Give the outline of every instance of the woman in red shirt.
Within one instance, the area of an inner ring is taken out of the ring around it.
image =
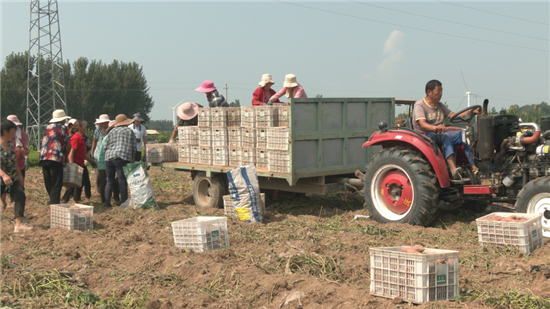
[[[69,163],[75,163],[82,167],[83,167],[83,171],[82,186],[79,188],[69,188],[66,190],[61,203],[68,203],[70,198],[74,193],[74,197],[73,199],[75,203],[81,202],[82,187],[87,187],[85,194],[87,199],[89,200],[91,196],[91,189],[89,189],[90,185],[86,186],[86,183],[90,183],[88,171],[87,166],[85,166],[84,161],[87,157],[87,148],[85,140],[83,137],[86,134],[87,124],[85,121],[79,121],[77,120],[74,124],[72,128],[73,135],[71,139],[71,149],[69,153],[68,158]]]
[[[276,93],[271,87],[274,83],[270,74],[263,74],[260,82],[259,83],[259,87],[253,92],[252,106],[261,106],[265,104],[270,100],[272,96],[276,94]],[[277,99],[272,101],[275,103],[281,102]]]

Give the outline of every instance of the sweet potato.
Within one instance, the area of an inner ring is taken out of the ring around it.
[[[414,249],[409,247],[406,251],[403,251],[407,253],[418,254],[423,254],[418,251]]]
[[[79,207],[75,205],[72,205],[68,208],[72,209],[79,208]]]
[[[437,262],[437,264],[442,264],[440,265],[446,264],[446,259],[439,259],[435,262]]]
[[[421,253],[423,253],[425,249],[423,246],[419,245],[415,245],[411,247],[413,249]]]

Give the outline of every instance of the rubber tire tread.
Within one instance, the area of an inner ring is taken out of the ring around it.
[[[529,202],[536,194],[543,193],[550,193],[550,177],[539,177],[527,183],[518,194],[516,202],[514,208],[517,213],[527,213],[527,206]]]
[[[418,152],[406,147],[394,147],[384,149],[372,157],[370,162],[366,165],[363,181],[364,186],[362,192],[365,199],[364,208],[368,209],[372,218],[376,221],[382,223],[408,223],[414,225],[426,226],[434,220],[438,205],[439,188],[436,186],[437,178],[430,165]],[[411,177],[411,182],[414,188],[415,196],[411,206],[412,208],[407,216],[399,220],[392,220],[385,217],[378,212],[370,196],[371,192],[370,184],[377,170],[388,164],[392,164],[397,165],[404,169]]]
[[[193,186],[193,196],[196,206],[200,207],[217,208],[223,208],[223,196],[226,191],[224,187],[224,181],[217,176],[210,177],[206,177],[206,173],[200,173],[196,175]],[[211,185],[213,189],[213,196],[210,202],[206,205],[201,205],[199,200],[197,196],[198,196],[198,186],[201,181],[206,178],[209,180]]]

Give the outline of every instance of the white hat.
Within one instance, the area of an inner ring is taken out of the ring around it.
[[[296,76],[293,74],[288,74],[285,76],[285,80],[283,85],[288,88],[289,87],[294,87],[298,86],[298,84],[296,80]]]
[[[69,124],[73,124],[76,123],[77,119],[73,118],[71,118],[68,122]]]
[[[66,115],[65,111],[62,109],[58,109],[54,111],[52,115],[53,117],[50,121],[50,123],[54,123],[63,121],[64,120],[70,119],[71,117]]]
[[[107,114],[104,114],[100,115],[98,119],[97,118],[94,124],[98,124],[111,122],[110,121],[110,119],[108,115]]]
[[[271,74],[263,74],[261,78],[261,82],[260,80],[259,85],[261,87],[263,87],[268,83],[274,84],[275,83],[272,79],[272,78]]]

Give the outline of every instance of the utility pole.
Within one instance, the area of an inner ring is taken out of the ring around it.
[[[53,110],[62,109],[67,113],[66,96],[64,82],[63,60],[62,53],[57,0],[44,1],[32,0],[30,4],[30,22],[27,79],[27,98],[26,129],[29,135],[29,144],[35,143],[37,150],[40,150],[43,131],[51,119]]]
[[[227,83],[225,83],[225,89],[224,87],[225,91],[225,98],[227,102],[228,100],[228,95],[227,97],[228,94],[227,89],[228,91]]]

